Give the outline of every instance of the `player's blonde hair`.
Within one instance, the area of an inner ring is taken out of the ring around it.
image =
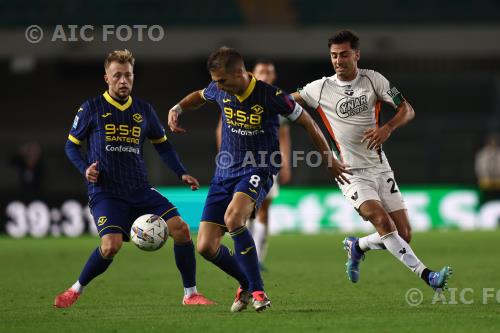
[[[116,50],[110,53],[109,53],[104,62],[104,68],[107,69],[110,65],[113,62],[117,62],[121,64],[125,64],[127,62],[134,66],[135,62],[135,59],[130,51],[126,49],[122,50]]]

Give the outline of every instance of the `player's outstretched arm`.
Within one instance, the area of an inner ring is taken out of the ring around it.
[[[381,146],[389,137],[394,130],[406,124],[414,118],[415,114],[414,110],[410,104],[406,101],[403,101],[397,108],[397,112],[387,123],[382,126],[378,128],[370,128],[365,131],[364,136],[360,142],[367,142],[367,149],[379,149]]]
[[[192,190],[197,190],[199,187],[199,183],[197,179],[188,174],[187,170],[182,163],[179,156],[173,146],[169,141],[165,141],[160,143],[154,144],[154,146],[159,155],[161,159],[177,176],[180,179],[186,184],[190,186]]]
[[[202,92],[200,89],[199,91],[195,91],[183,98],[180,102],[170,109],[168,116],[168,125],[172,132],[177,133],[185,133],[186,131],[185,129],[179,126],[179,122],[178,118],[183,112],[196,109],[202,106],[206,101],[202,96]]]
[[[280,126],[279,132],[279,136],[280,150],[282,157],[282,166],[279,174],[279,178],[280,184],[286,184],[291,181],[292,173],[290,162],[291,142],[290,130],[288,124],[284,124]]]
[[[318,151],[322,152],[323,156],[327,158],[328,167],[330,171],[336,180],[341,184],[350,183],[345,174],[353,174],[347,170],[347,165],[335,159],[322,132],[316,123],[306,111],[304,110],[300,116],[295,122],[305,128],[312,140],[315,146]]]
[[[295,102],[299,104],[300,106],[306,110],[308,110],[311,108],[302,97],[298,92],[295,92],[291,94],[291,95]]]

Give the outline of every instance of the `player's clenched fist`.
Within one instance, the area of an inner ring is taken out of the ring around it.
[[[97,161],[93,163],[86,169],[85,176],[88,181],[92,183],[96,183],[98,179],[99,174],[98,167],[98,161]]]

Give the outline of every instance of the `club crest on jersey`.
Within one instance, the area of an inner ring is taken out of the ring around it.
[[[143,117],[138,113],[135,113],[132,117],[135,122],[140,123],[143,121]]]
[[[252,106],[251,110],[252,110],[256,113],[254,114],[260,115],[264,110],[264,109],[261,105],[257,104],[253,106]]]
[[[352,89],[351,85],[347,85],[345,90],[344,93],[349,96],[352,96],[354,94],[354,90]]]
[[[363,95],[358,97],[346,97],[342,99],[337,103],[336,107],[336,111],[337,115],[341,118],[345,118],[356,115],[364,111],[368,110],[368,100],[366,96],[367,95]]]

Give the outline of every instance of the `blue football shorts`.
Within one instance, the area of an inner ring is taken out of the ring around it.
[[[120,195],[104,192],[93,194],[90,198],[89,204],[100,238],[106,234],[115,234],[119,233],[123,234],[124,241],[129,241],[131,227],[136,218],[142,215],[149,214],[154,214],[160,216],[166,221],[175,216],[179,216],[177,209],[168,199],[163,196],[154,188],[146,188],[134,192],[128,195]]]
[[[201,221],[210,223],[214,223],[226,229],[227,229],[224,221],[224,217],[226,210],[230,203],[235,193],[240,192],[250,197],[255,203],[255,207],[254,212],[258,210],[273,184],[273,176],[268,170],[260,170],[258,171],[253,171],[241,176],[227,178],[215,177],[211,181],[202,216]]]

